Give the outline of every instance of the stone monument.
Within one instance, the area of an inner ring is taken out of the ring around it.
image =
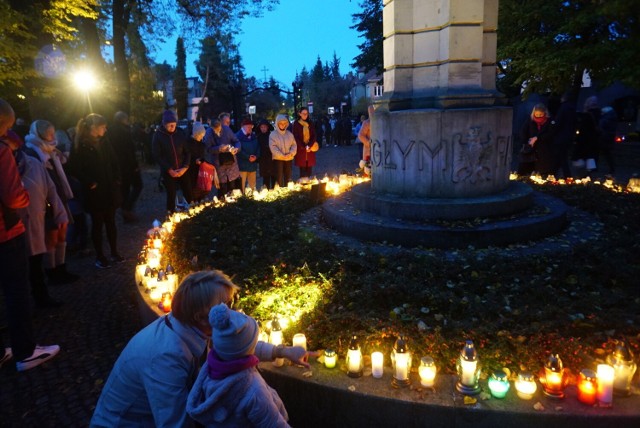
[[[512,154],[512,108],[505,106],[505,98],[495,90],[498,0],[383,0],[384,65],[384,95],[375,105],[375,111],[371,118],[371,182],[357,186],[341,200],[329,200],[322,209],[328,225],[342,232],[362,239],[387,241],[400,244],[451,247],[498,245],[540,238],[562,230],[567,211],[562,203],[537,195],[527,186],[509,179]],[[482,227],[450,228],[441,223],[475,218],[487,218]],[[550,215],[532,216],[526,213],[537,204],[545,206]]]

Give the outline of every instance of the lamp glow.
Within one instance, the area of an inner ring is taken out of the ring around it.
[[[361,377],[363,373],[363,362],[362,355],[358,341],[357,336],[352,336],[346,358],[348,374],[349,376],[354,378]]]
[[[307,344],[306,337],[303,333],[298,333],[293,336],[292,343],[293,346],[299,346],[307,350]]]
[[[614,395],[619,396],[627,396],[631,394],[631,381],[637,369],[633,354],[627,347],[623,341],[618,341],[615,347],[614,352],[607,357],[607,363],[613,367],[615,372],[613,388]]]
[[[434,386],[437,369],[434,362],[433,358],[429,356],[421,357],[421,362],[419,368],[419,374],[421,381],[421,385],[425,387],[432,387]]]
[[[554,398],[565,398],[564,389],[566,385],[567,379],[562,361],[558,354],[552,354],[545,364],[543,374],[539,379],[543,386],[543,392],[548,396]]]
[[[274,319],[271,324],[271,330],[269,338],[269,343],[276,346],[283,344],[283,335],[280,324],[278,319]],[[273,366],[279,367],[283,366],[284,362],[284,358],[275,358],[273,362]]]
[[[409,374],[411,366],[411,353],[410,353],[404,337],[400,336],[395,342],[393,350],[391,354],[391,358],[394,371],[394,374],[392,378],[392,385],[395,387],[405,387],[411,384],[410,383]]]
[[[457,362],[457,371],[459,380],[456,385],[456,389],[460,392],[466,395],[477,395],[480,391],[479,380],[481,368],[478,359],[476,350],[472,341],[471,340],[467,340],[464,347],[461,352]]]
[[[579,401],[585,404],[592,406],[596,404],[597,382],[596,373],[591,370],[587,369],[583,369],[580,373],[577,386],[578,388],[577,397]]]
[[[325,367],[331,369],[335,367],[336,365],[337,360],[337,356],[334,350],[330,349],[326,349],[324,352],[324,361]]]
[[[371,354],[372,372],[372,376],[378,379],[382,377],[384,372],[383,365],[384,357],[382,352],[374,352]]]
[[[488,385],[492,396],[496,398],[504,398],[510,388],[510,385],[506,374],[502,369],[497,371],[493,372],[491,376],[488,381]]]
[[[599,364],[597,367],[597,396],[599,407],[611,407],[612,405],[613,388],[615,372],[612,366],[605,364]]]
[[[537,389],[537,385],[534,378],[533,374],[525,371],[519,374],[515,386],[517,393],[518,397],[524,400],[528,400],[532,399]]]

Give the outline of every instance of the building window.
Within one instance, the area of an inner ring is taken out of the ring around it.
[[[383,93],[383,85],[375,85],[373,89],[373,96],[377,98],[378,97],[382,97]]]

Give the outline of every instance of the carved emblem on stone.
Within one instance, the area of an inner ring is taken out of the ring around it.
[[[493,147],[491,139],[491,133],[487,132],[483,139],[481,132],[481,126],[469,128],[466,137],[463,138],[462,134],[455,134],[453,138],[454,147],[453,172],[452,181],[456,183],[467,181],[474,183],[491,179],[491,158]]]

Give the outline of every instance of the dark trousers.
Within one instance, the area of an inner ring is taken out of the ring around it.
[[[291,179],[292,175],[292,161],[274,160],[274,166],[276,170],[277,182],[281,188],[286,186]]]
[[[122,207],[123,211],[132,211],[137,200],[142,190],[143,186],[141,175],[139,171],[135,171],[124,175],[123,175],[121,187],[123,200]]]
[[[39,254],[35,255],[29,256],[29,280],[31,287],[31,293],[36,303],[45,303],[50,297],[48,292],[46,280],[43,267],[43,254]]]
[[[174,178],[164,171],[162,174],[162,180],[166,190],[167,195],[166,206],[167,211],[172,213],[175,212],[175,202],[178,186],[182,191],[183,195],[188,204],[192,202],[191,185],[190,178],[187,172],[180,177]]]
[[[572,175],[569,163],[569,147],[565,145],[553,145],[554,164],[553,175],[558,176],[557,174],[559,170],[562,170],[562,174],[565,179],[572,176]]]
[[[110,247],[111,255],[115,255],[118,254],[117,247],[117,232],[115,218],[115,208],[108,208],[100,211],[91,211],[90,214],[92,222],[91,229],[91,235],[97,258],[104,257],[102,229],[105,228],[108,242]]]
[[[277,179],[278,178],[274,175],[264,175],[266,176],[262,176],[263,181],[263,185],[267,187],[269,190],[273,189]]]
[[[28,281],[28,258],[25,233],[19,236],[0,244],[0,282],[4,296],[6,316],[11,345],[15,361],[20,361],[32,355],[36,345],[33,332]],[[0,355],[4,354],[4,346],[0,334]]]
[[[310,177],[312,173],[312,167],[310,166],[306,166],[308,167],[299,167],[300,173],[300,177]]]

